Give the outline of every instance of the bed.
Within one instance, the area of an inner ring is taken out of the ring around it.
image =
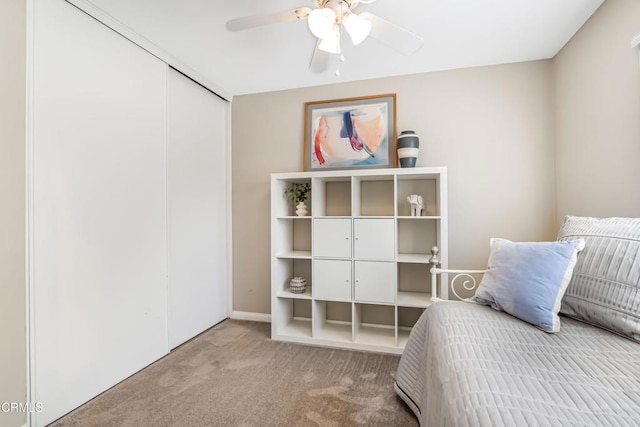
[[[487,306],[461,301],[439,301],[427,308],[414,327],[400,361],[396,375],[395,390],[413,411],[422,426],[518,426],[522,425],[567,426],[640,425],[640,279],[640,219],[567,217],[559,234],[559,241],[582,238],[587,242],[579,256],[569,283],[561,296],[560,329],[555,333],[547,333],[511,314]]]

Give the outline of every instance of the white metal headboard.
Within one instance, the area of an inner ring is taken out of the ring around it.
[[[457,284],[461,282],[463,290],[471,291],[477,287],[477,281],[473,274],[484,274],[485,270],[460,270],[444,269],[438,268],[440,261],[438,257],[439,248],[435,246],[431,249],[432,256],[429,261],[431,265],[430,274],[431,272],[432,302],[442,301],[442,299],[437,297],[437,276],[440,274],[454,274],[454,275],[450,282],[450,287],[454,295],[460,300],[465,299],[459,295],[456,289]],[[461,278],[466,280],[459,282],[456,281]]]

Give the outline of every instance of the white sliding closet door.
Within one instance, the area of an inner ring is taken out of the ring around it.
[[[227,317],[226,202],[226,119],[228,103],[174,70],[169,68],[167,87],[167,192],[169,308],[169,344],[172,349]]]
[[[167,353],[166,208],[166,64],[62,0],[37,0],[35,7],[32,143],[30,156],[32,180],[30,215],[31,227],[31,312],[32,402],[42,402],[44,412],[33,414],[35,425],[45,425],[61,416]]]

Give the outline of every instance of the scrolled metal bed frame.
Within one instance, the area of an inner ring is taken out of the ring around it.
[[[440,261],[438,257],[439,249],[436,245],[431,250],[432,255],[429,261],[431,265],[430,271],[431,277],[432,296],[431,301],[436,302],[444,300],[437,297],[437,276],[441,274],[454,274],[454,275],[449,284],[451,290],[456,297],[461,300],[465,298],[458,293],[456,289],[457,279],[466,278],[462,283],[462,290],[471,291],[476,288],[478,284],[476,278],[472,275],[484,274],[486,270],[464,270],[442,269],[438,267]]]

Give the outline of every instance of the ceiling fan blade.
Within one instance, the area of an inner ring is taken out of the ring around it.
[[[319,43],[320,45],[320,40],[317,41],[312,57],[310,65],[310,70],[314,73],[322,73],[328,69],[331,56],[331,54],[322,50],[318,49]]]
[[[307,7],[300,7],[287,11],[270,14],[257,15],[253,16],[249,16],[231,20],[226,23],[226,28],[230,31],[240,31],[271,24],[306,19],[311,11],[311,8]]]
[[[424,39],[418,35],[410,31],[370,13],[364,11],[359,16],[372,22],[372,28],[369,36],[406,55],[410,55],[416,52],[424,43]]]

